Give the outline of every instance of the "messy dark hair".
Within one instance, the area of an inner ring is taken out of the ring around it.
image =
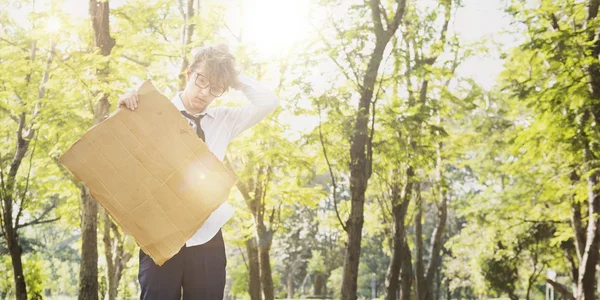
[[[229,88],[238,84],[237,79],[239,72],[236,65],[236,59],[229,51],[228,45],[223,44],[217,44],[198,48],[192,51],[194,53],[192,62],[189,67],[189,69],[198,71],[201,67],[205,74],[207,76],[211,85],[222,86],[226,92]]]

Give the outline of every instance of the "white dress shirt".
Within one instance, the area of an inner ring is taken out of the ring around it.
[[[230,142],[245,130],[248,129],[259,122],[276,109],[279,104],[279,99],[273,92],[266,88],[257,81],[240,73],[238,77],[241,83],[240,91],[246,96],[250,103],[239,107],[216,107],[212,108],[208,107],[202,112],[196,115],[206,115],[200,120],[201,127],[205,134],[205,142],[210,150],[223,162],[226,150]],[[216,209],[208,218],[200,229],[186,242],[186,246],[189,247],[203,244],[211,240],[217,233],[222,226],[233,216],[234,210],[226,201]],[[181,111],[187,111],[182,103],[181,92],[178,92],[170,101]],[[188,119],[196,131],[195,123]]]

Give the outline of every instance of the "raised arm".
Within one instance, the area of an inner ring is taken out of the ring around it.
[[[246,75],[240,74],[238,77],[240,84],[236,89],[240,90],[246,97],[250,103],[237,108],[228,108],[227,118],[232,127],[230,139],[233,139],[247,129],[248,129],[262,120],[276,109],[279,104],[279,97],[256,80]]]

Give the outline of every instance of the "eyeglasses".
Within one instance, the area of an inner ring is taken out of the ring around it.
[[[216,87],[212,86],[209,81],[207,77],[199,73],[196,73],[196,78],[195,83],[199,88],[204,89],[211,87],[209,91],[211,95],[215,97],[219,97],[223,95],[225,93],[225,89],[224,88]]]

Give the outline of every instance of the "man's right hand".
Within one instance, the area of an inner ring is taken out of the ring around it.
[[[128,108],[133,111],[137,107],[139,99],[138,98],[137,91],[133,90],[133,91],[128,92],[120,96],[118,100],[118,107],[124,106]]]

